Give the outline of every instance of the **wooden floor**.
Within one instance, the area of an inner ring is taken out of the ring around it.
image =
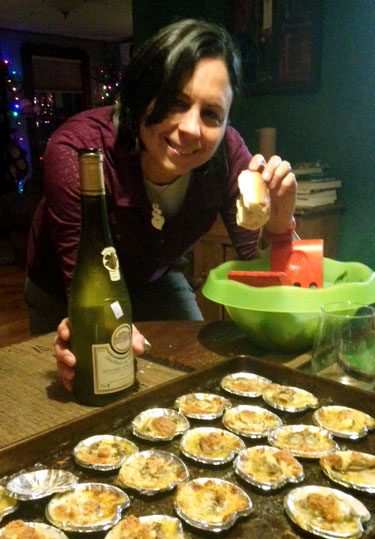
[[[0,267],[0,347],[22,341],[30,337],[29,330],[26,304],[23,297],[23,290],[25,278],[25,269],[23,265],[9,265]]]

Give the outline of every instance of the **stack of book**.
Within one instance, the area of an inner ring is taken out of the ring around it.
[[[297,186],[296,209],[303,209],[332,204],[337,201],[337,191],[341,186],[341,181],[333,176],[328,166],[317,163],[302,163],[295,166],[293,170],[296,176],[297,182]]]

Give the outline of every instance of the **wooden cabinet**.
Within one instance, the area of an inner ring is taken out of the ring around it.
[[[197,243],[192,252],[192,285],[195,290],[199,306],[206,320],[222,320],[227,318],[224,307],[205,298],[202,294],[201,289],[210,270],[222,263],[236,258],[236,253],[232,245],[225,227],[220,217],[208,233]],[[339,217],[344,208],[340,202],[332,205],[295,212],[297,226],[296,230],[301,239],[311,239],[324,238],[324,256],[334,259],[336,255],[339,224]]]

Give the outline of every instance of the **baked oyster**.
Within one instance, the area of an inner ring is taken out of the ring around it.
[[[343,486],[370,493],[375,493],[375,456],[373,455],[357,451],[345,450],[347,451],[338,451],[330,455],[321,458],[319,462],[325,474],[333,481]]]
[[[165,515],[153,515],[137,517],[133,515],[129,515],[110,530],[105,537],[105,539],[159,539],[185,539],[181,522],[179,519]]]
[[[219,532],[230,528],[240,516],[248,515],[252,509],[252,503],[249,497],[243,489],[232,483],[221,479],[201,477],[188,482],[178,485],[177,492],[175,499],[175,509],[178,515],[189,524],[198,528],[215,532]]]
[[[370,430],[375,428],[375,419],[369,415],[365,413],[355,409],[343,406],[324,406],[315,411],[313,415],[314,422],[321,427],[326,429],[333,433],[333,436],[351,439],[358,439],[364,437],[368,432]]]
[[[290,451],[286,449],[281,450],[273,447],[265,446],[255,446],[244,450],[239,454],[235,461],[234,466],[236,473],[246,481],[264,490],[269,490],[279,488],[289,482],[296,483],[303,481],[304,477],[304,473],[302,465],[295,459]]]
[[[3,539],[68,539],[65,533],[53,526],[38,522],[26,522],[19,520],[15,520],[8,523],[5,527],[0,530],[0,536]]]
[[[104,435],[95,435],[83,440],[76,445],[74,449],[74,456],[77,463],[83,467],[95,469],[103,471],[113,470],[119,468],[126,457],[138,451],[138,447],[132,442],[120,436]]]
[[[305,425],[285,425],[271,430],[268,434],[268,440],[271,445],[280,449],[289,449],[294,456],[306,458],[319,458],[329,454],[337,450],[338,446],[332,438],[332,434],[326,430],[315,426]]]
[[[168,441],[179,435],[184,433],[190,426],[188,419],[182,414],[173,409],[163,408],[152,408],[144,411],[137,415],[132,422],[132,430],[134,435],[147,440],[162,441]]]
[[[245,448],[244,442],[236,435],[223,429],[204,427],[188,430],[183,436],[180,443],[180,450],[186,456],[196,461],[208,464],[223,464],[231,461],[238,452]]]
[[[231,407],[231,404],[229,400],[221,396],[209,393],[192,393],[184,395],[177,398],[175,402],[175,406],[181,413],[190,418],[211,420],[219,417],[223,414],[225,409]]]
[[[130,506],[130,500],[127,494],[117,487],[107,484],[89,482],[78,484],[75,489],[68,492],[55,495],[50,501],[46,508],[46,517],[51,524],[64,531],[79,532],[94,532],[106,530],[112,527],[120,520],[122,510]]]
[[[296,387],[277,384],[273,383],[265,387],[262,393],[262,396],[265,402],[270,406],[276,409],[289,412],[298,412],[306,410],[308,408],[314,408],[318,407],[319,403],[318,399],[311,393],[303,389]]]
[[[222,421],[223,425],[229,430],[239,435],[251,438],[258,438],[265,437],[270,429],[282,425],[282,420],[276,414],[258,406],[240,405],[235,407],[227,409],[224,414]]]
[[[265,386],[272,383],[270,379],[248,372],[236,372],[225,376],[221,381],[221,387],[226,391],[233,394],[246,397],[259,397],[261,394]]]
[[[358,500],[352,496],[338,490],[326,487],[311,485],[296,488],[289,492],[284,501],[284,506],[289,517],[294,522],[304,530],[319,536],[329,539],[337,538],[355,539],[361,537],[364,531],[363,524],[369,521],[371,516],[366,507]]]
[[[13,497],[9,496],[6,490],[3,486],[0,486],[0,521],[7,515],[12,513],[17,509],[18,505],[19,505],[17,500]]]
[[[122,487],[136,489],[141,493],[147,495],[153,495],[163,491],[171,490],[179,483],[188,479],[189,473],[187,468],[183,461],[173,454],[165,451],[157,450],[152,449],[133,454],[126,459],[119,471],[118,482]]]

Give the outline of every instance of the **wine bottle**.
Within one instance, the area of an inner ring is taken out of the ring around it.
[[[79,161],[81,196],[81,233],[76,264],[70,291],[68,305],[68,313],[71,329],[71,348],[76,357],[74,388],[76,396],[82,403],[90,405],[104,405],[123,396],[135,383],[135,362],[133,354],[131,338],[131,304],[126,284],[120,269],[117,254],[112,241],[108,220],[105,193],[103,166],[103,156],[100,150],[86,149],[79,152]]]

